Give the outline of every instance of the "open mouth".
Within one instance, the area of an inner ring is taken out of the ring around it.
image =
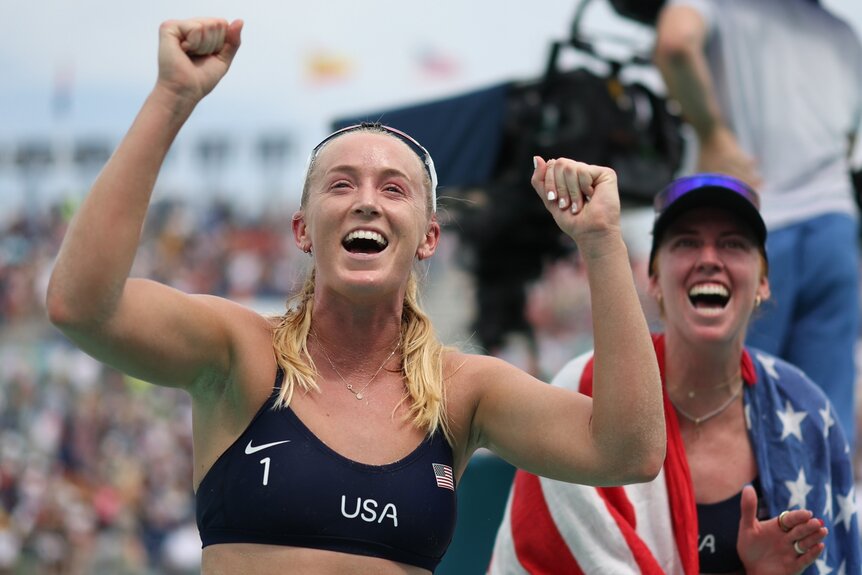
[[[387,246],[388,242],[384,236],[378,232],[367,230],[356,230],[349,233],[342,241],[342,245],[348,252],[356,254],[374,254],[382,252]]]
[[[730,292],[725,286],[717,283],[702,283],[694,286],[689,290],[688,295],[690,301],[695,308],[706,313],[717,313],[723,310],[727,305],[730,299]]]

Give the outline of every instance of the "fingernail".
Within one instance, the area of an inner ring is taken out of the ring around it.
[[[571,208],[571,212],[574,214],[578,212],[578,205],[577,203],[573,203]]]
[[[565,199],[561,197],[558,202],[558,206],[562,209],[566,207],[566,203]]]
[[[534,170],[537,168],[538,164],[538,160],[536,156],[534,156],[533,159],[533,164]]]
[[[552,201],[556,200],[556,193],[552,190],[547,193],[547,197],[548,201]]]
[[[824,521],[821,519],[819,518],[817,519],[821,526],[822,528],[825,524]]]

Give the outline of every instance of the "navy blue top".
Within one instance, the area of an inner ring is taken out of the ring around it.
[[[741,491],[733,496],[723,501],[711,504],[697,504],[699,531],[699,546],[700,570],[704,573],[726,573],[740,570],[744,567],[736,548],[740,515]]]
[[[697,504],[698,524],[698,547],[701,573],[727,573],[742,570],[744,566],[738,554],[736,546],[741,515],[741,503],[742,491],[729,498],[712,504]],[[757,494],[758,502],[757,518],[761,520],[769,518],[769,511],[764,506],[759,477],[751,481]]]
[[[281,381],[279,376],[273,393],[238,439],[221,455],[203,479],[196,493],[196,518],[203,546],[224,543],[253,543],[315,548],[383,558],[416,566],[433,571],[442,558],[453,536],[456,516],[452,449],[441,433],[429,434],[414,451],[399,461],[384,465],[370,465],[352,461],[329,448],[306,427],[290,408],[273,409]]]

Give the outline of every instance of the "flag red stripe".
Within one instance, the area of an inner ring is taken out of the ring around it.
[[[664,404],[668,442],[664,469],[676,544],[685,573],[695,575],[700,571],[697,550],[696,529],[689,528],[697,522],[696,511],[686,456],[673,406],[664,390]],[[597,488],[599,493],[618,526],[642,572],[647,574],[663,572],[649,549],[636,533],[637,519],[623,488]],[[582,371],[579,389],[582,393],[591,396],[593,385],[593,359],[589,360]],[[664,337],[654,334],[653,339],[662,378],[664,382]],[[751,361],[745,353],[742,364],[744,378],[753,372]]]
[[[636,533],[636,521],[634,510],[622,487],[613,487],[611,488],[597,488],[598,494],[604,501],[608,511],[616,523],[620,533],[626,542],[642,575],[666,575],[647,546]]]
[[[608,488],[597,488],[598,493],[605,503],[607,509],[613,518],[618,527],[642,573],[649,575],[663,575],[663,572],[650,551],[640,538],[635,531],[637,523],[634,509],[622,487],[610,487]],[[579,388],[581,392],[591,396],[593,384],[593,359],[589,360],[582,373]]]
[[[519,563],[529,572],[534,575],[548,574],[553,575],[564,573],[575,575],[583,575],[583,572],[565,541],[560,534],[544,499],[539,478],[523,471],[517,471],[514,479],[511,515],[512,538]]]

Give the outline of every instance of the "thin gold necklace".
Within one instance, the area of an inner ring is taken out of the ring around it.
[[[369,380],[359,391],[355,390],[353,385],[347,382],[335,366],[325,347],[316,332],[311,331],[326,359],[333,370],[345,385],[347,390],[353,394],[357,400],[361,400],[365,398],[364,392],[368,387],[376,378],[387,362],[393,357],[395,353],[401,345],[401,334],[391,352]]]
[[[744,384],[740,384],[740,385],[727,401],[715,409],[701,416],[695,416],[687,412],[671,399],[671,402],[677,411],[687,419],[693,422],[696,426],[720,414],[728,408],[739,396],[742,390]]]
[[[740,379],[741,375],[738,370],[735,374],[723,382],[714,386],[704,389],[700,389],[696,390],[692,389],[686,392],[686,394],[689,399],[693,399],[698,395],[718,390],[730,386],[734,381],[738,381]]]

